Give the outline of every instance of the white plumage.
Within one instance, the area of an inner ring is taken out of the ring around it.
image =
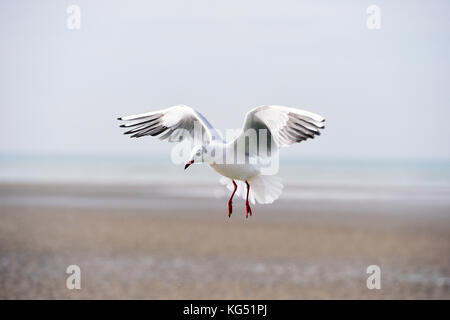
[[[118,120],[128,121],[119,127],[128,128],[132,129],[123,133],[130,134],[131,138],[136,137],[136,138],[148,135],[157,136],[162,140],[166,140],[169,142],[180,142],[180,134],[185,130],[189,132],[194,139],[194,126],[196,121],[201,125],[205,142],[209,143],[213,140],[222,140],[221,136],[208,121],[204,116],[194,109],[190,107],[182,105],[178,105],[164,109],[145,113],[121,117]]]
[[[204,116],[191,107],[181,105],[146,113],[122,117],[118,119],[127,122],[120,127],[130,128],[124,133],[136,138],[148,135],[157,136],[161,139],[171,142],[179,142],[186,138],[192,141],[201,141],[201,145],[197,145],[192,149],[191,160],[186,164],[185,169],[192,163],[205,162],[213,169],[223,176],[220,181],[234,192],[228,203],[229,209],[229,215],[231,215],[231,201],[234,194],[246,199],[247,214],[252,212],[247,202],[264,204],[274,202],[281,194],[283,186],[280,178],[273,175],[263,175],[259,161],[250,161],[262,158],[269,158],[281,147],[286,147],[321,134],[320,129],[324,128],[324,118],[317,114],[304,110],[282,106],[260,106],[249,111],[246,115],[241,133],[233,141],[225,142],[220,134],[208,121]],[[207,154],[233,155],[232,161],[217,161],[218,158],[206,157]],[[262,136],[258,132],[267,132],[267,138],[265,144],[261,143]],[[255,145],[248,141],[253,129],[257,134],[253,134]],[[238,158],[246,160],[243,162],[235,162]],[[263,152],[266,148],[268,152]]]

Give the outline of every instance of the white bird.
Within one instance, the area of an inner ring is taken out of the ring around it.
[[[264,174],[262,163],[266,160],[270,160],[279,148],[289,146],[320,134],[319,129],[323,129],[325,119],[320,115],[304,110],[282,106],[260,106],[251,110],[246,114],[242,131],[235,139],[229,142],[224,141],[218,131],[209,123],[205,117],[193,108],[181,105],[140,114],[121,117],[117,119],[127,122],[120,127],[131,129],[123,133],[135,138],[151,135],[170,142],[179,142],[188,139],[192,142],[198,139],[199,133],[195,128],[200,128],[200,143],[192,148],[190,159],[185,166],[186,170],[192,163],[206,163],[222,176],[221,182],[233,191],[228,202],[228,216],[231,217],[233,197],[237,191],[239,196],[246,199],[246,217],[253,214],[248,202],[265,204],[271,203],[281,195],[283,186],[280,178],[269,174]],[[263,141],[263,136],[261,132],[267,134],[267,140]],[[249,134],[252,130],[257,131],[255,135]],[[246,187],[244,191],[244,182]]]

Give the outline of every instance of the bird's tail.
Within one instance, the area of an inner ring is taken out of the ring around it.
[[[283,185],[280,177],[273,175],[257,175],[257,176],[250,178],[247,180],[250,186],[249,200],[253,205],[256,202],[262,204],[267,204],[272,203],[282,194]],[[245,181],[235,180],[238,187],[236,193],[241,198],[245,199],[247,190],[246,186]],[[222,184],[226,185],[229,190],[234,191],[234,186],[232,180],[226,177],[222,177],[220,181]]]

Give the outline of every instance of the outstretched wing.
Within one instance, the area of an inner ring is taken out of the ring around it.
[[[260,129],[267,130],[267,149],[270,151],[275,143],[277,147],[284,147],[309,139],[313,139],[316,135],[320,135],[319,129],[323,129],[325,119],[320,115],[307,111],[301,109],[291,108],[283,106],[260,106],[249,111],[246,115],[242,132],[235,140],[236,145],[240,143],[245,144],[245,149],[247,154],[255,154],[249,150],[258,150],[258,155],[263,156],[259,154],[260,140]],[[247,139],[252,135],[247,134],[249,130],[256,130],[257,143],[258,149],[249,148]]]
[[[126,116],[117,119],[127,122],[119,127],[131,129],[123,133],[137,138],[149,135],[156,136],[162,140],[166,140],[169,142],[179,142],[187,137],[193,140],[200,139],[208,143],[214,140],[222,140],[220,135],[207,120],[204,116],[194,109],[190,107],[182,105],[179,105],[168,108],[141,114]]]

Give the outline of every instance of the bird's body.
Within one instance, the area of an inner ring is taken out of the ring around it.
[[[225,142],[219,132],[195,109],[182,105],[147,113],[123,117],[118,119],[128,122],[120,126],[132,129],[124,133],[129,134],[133,137],[140,137],[148,135],[157,136],[161,139],[171,142],[180,142],[186,140],[201,141],[192,148],[189,162],[185,165],[185,169],[194,163],[206,163],[215,171],[224,177],[220,181],[233,191],[228,204],[228,215],[231,216],[232,208],[232,199],[235,193],[246,199],[247,216],[252,214],[249,202],[253,203],[257,202],[262,204],[271,203],[280,196],[283,186],[280,179],[267,169],[263,164],[272,160],[280,147],[285,147],[321,134],[319,130],[324,128],[322,116],[304,110],[278,106],[260,106],[249,111],[246,115],[242,132],[233,141]]]
[[[227,177],[231,179],[235,179],[244,181],[260,173],[260,170],[257,165],[249,163],[249,159],[246,155],[242,162],[237,164],[237,159],[228,162],[225,160],[220,163],[213,161],[207,162],[210,167],[215,171],[221,175]],[[216,153],[223,155],[232,154],[234,146],[234,143],[227,143],[221,141],[217,142],[212,143],[214,149]]]
[[[254,165],[250,164],[216,164],[212,163],[208,165],[214,170],[220,174],[231,179],[239,180],[244,181],[249,179],[260,174],[260,170]]]

